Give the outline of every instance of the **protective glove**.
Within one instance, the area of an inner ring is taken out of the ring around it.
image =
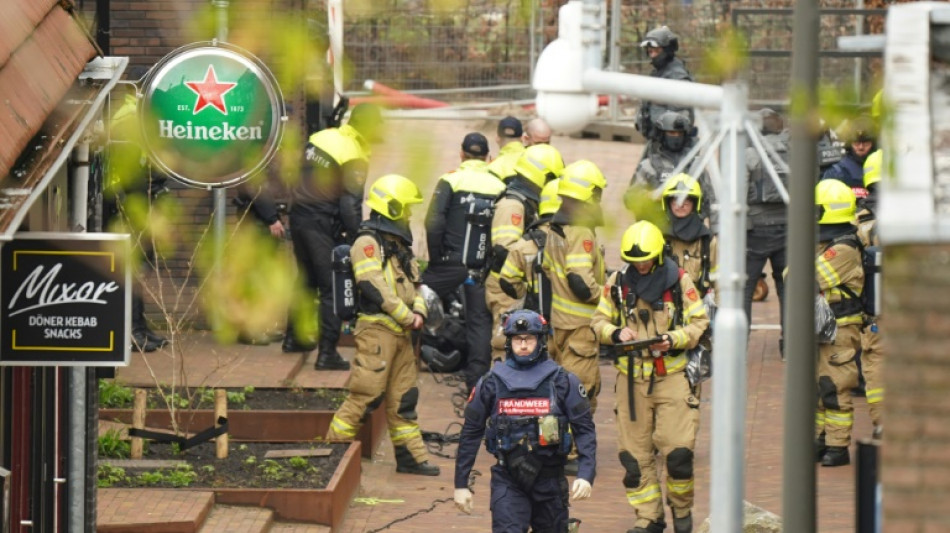
[[[589,498],[592,490],[591,484],[587,481],[578,477],[574,482],[572,486],[571,499],[574,500],[580,500]],[[456,489],[456,502],[458,502],[458,489]]]
[[[467,514],[471,514],[473,506],[473,496],[471,491],[467,488],[456,488],[454,492],[454,501],[458,509]],[[589,496],[589,483],[588,485],[587,493]]]

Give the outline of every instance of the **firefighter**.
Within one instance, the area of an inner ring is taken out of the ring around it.
[[[456,461],[454,500],[461,511],[471,513],[474,500],[468,482],[483,434],[487,450],[499,460],[491,468],[491,495],[492,531],[496,533],[521,533],[527,530],[562,533],[568,530],[568,501],[589,498],[596,471],[596,438],[594,422],[584,389],[577,377],[550,360],[546,351],[547,325],[541,316],[530,310],[517,310],[508,317],[504,325],[506,340],[506,361],[495,363],[490,373],[480,380],[470,397],[465,410],[465,420],[460,436]],[[564,467],[572,441],[576,441],[579,458],[579,473],[569,493]]]
[[[551,220],[562,204],[558,191],[559,180],[553,180],[546,184],[541,193],[538,212],[539,216],[535,223],[527,227],[522,239],[512,245],[499,275],[499,287],[509,297],[519,301],[524,300],[523,308],[537,312],[549,321],[551,304],[550,283],[546,278],[541,276],[540,259],[546,240],[546,236]]]
[[[370,145],[381,140],[382,117],[378,107],[368,104],[361,104],[354,107],[346,124],[338,128],[328,128],[311,135],[305,150],[301,181],[291,190],[290,226],[294,228],[291,234],[294,252],[300,271],[306,275],[306,285],[311,293],[302,296],[291,313],[295,319],[305,313],[298,310],[309,305],[315,293],[319,298],[319,329],[315,340],[307,331],[303,324],[295,324],[292,319],[282,347],[284,352],[308,351],[318,346],[319,351],[314,368],[325,370],[347,370],[351,366],[337,351],[342,321],[332,312],[331,257],[333,248],[339,244],[352,243],[356,237],[362,216],[362,201],[370,154]]]
[[[466,386],[470,389],[490,367],[491,349],[490,344],[492,321],[485,299],[484,273],[487,265],[491,207],[495,199],[505,188],[505,184],[488,170],[489,147],[487,139],[481,133],[473,132],[464,137],[460,151],[461,164],[459,168],[440,177],[435,188],[425,221],[430,261],[423,282],[435,291],[443,302],[451,301],[456,290],[462,285],[467,351],[467,362],[464,370]],[[485,218],[480,223],[475,216]]]
[[[661,533],[666,528],[661,489],[654,457],[656,451],[666,467],[666,499],[671,508],[675,533],[691,533],[694,498],[694,452],[699,421],[699,403],[684,372],[687,360],[685,350],[696,347],[709,324],[702,300],[689,275],[668,256],[664,257],[665,242],[661,231],[649,221],[640,221],[629,227],[622,236],[620,254],[623,261],[630,264],[608,278],[591,323],[601,343],[613,345],[639,340],[655,340],[647,348],[618,353],[616,364],[618,371],[615,410],[619,427],[620,462],[625,471],[623,481],[628,501],[637,514],[635,527],[627,533]]]
[[[704,297],[713,291],[713,280],[717,266],[717,239],[705,224],[699,212],[702,201],[702,191],[698,181],[688,174],[682,173],[672,178],[663,192],[662,203],[669,224],[664,234],[671,256],[676,260],[677,264],[687,272],[700,294]]]
[[[411,205],[422,203],[421,193],[413,182],[402,176],[392,174],[381,177],[372,184],[366,203],[371,212],[359,227],[359,234],[351,247],[351,258],[358,295],[358,318],[355,330],[357,350],[354,367],[349,378],[349,394],[332,419],[326,440],[353,440],[369,414],[385,400],[387,421],[397,463],[397,472],[430,476],[439,475],[439,467],[428,463],[428,453],[417,422],[416,408],[418,400],[416,359],[409,330],[420,330],[428,313],[424,301],[417,290],[420,280],[419,270],[412,252],[412,236],[409,225]]]
[[[871,117],[861,116],[843,126],[843,136],[846,142],[845,154],[841,159],[822,174],[821,179],[829,179],[838,180],[850,186],[858,199],[863,199],[867,193],[863,183],[863,166],[868,156],[876,150],[876,127]]]
[[[884,397],[883,348],[878,325],[878,317],[871,316],[862,332],[861,339],[861,372],[865,380],[865,394],[873,426],[873,437],[880,439],[883,435],[883,403]],[[864,246],[880,246],[877,230],[875,210],[877,203],[881,168],[883,164],[883,152],[879,149],[868,157],[864,165],[864,187],[867,191],[867,195],[861,203],[861,207],[857,214],[858,235]]]
[[[819,401],[816,416],[816,461],[825,466],[840,466],[850,464],[849,449],[853,419],[853,406],[850,390],[858,385],[858,371],[856,358],[861,346],[860,331],[863,325],[863,304],[860,299],[864,280],[860,243],[856,234],[855,217],[856,199],[852,188],[839,180],[823,179],[816,185],[815,202],[818,208],[819,233],[816,254],[816,274],[818,289],[830,306],[837,322],[837,334],[832,344],[820,344],[817,371]]]
[[[519,302],[506,294],[499,286],[499,273],[506,259],[509,248],[521,239],[524,233],[524,228],[536,223],[540,193],[545,184],[561,175],[564,167],[560,153],[553,147],[547,144],[539,144],[527,147],[515,166],[515,173],[506,183],[507,188],[495,204],[491,230],[492,258],[490,271],[486,283],[486,303],[493,317],[491,348],[493,359],[498,360],[504,357],[504,337],[501,333],[501,323],[503,314],[520,306]]]
[[[520,120],[512,116],[508,116],[499,121],[497,128],[497,136],[496,141],[499,146],[499,154],[489,164],[488,168],[495,176],[504,181],[513,176],[515,172],[514,167],[524,150],[523,137],[523,129]]]
[[[558,193],[563,203],[552,219],[545,237],[546,243],[542,258],[542,270],[551,284],[551,320],[553,336],[550,352],[553,360],[579,377],[588,392],[592,411],[596,411],[597,397],[600,391],[600,373],[598,365],[599,347],[590,326],[590,318],[596,306],[605,278],[604,259],[594,229],[604,223],[599,201],[607,181],[597,166],[590,161],[580,160],[566,167],[558,185]]]
[[[678,37],[666,26],[661,26],[648,32],[640,44],[641,48],[645,49],[653,68],[649,76],[665,79],[687,81],[694,81],[683,61],[675,56],[679,46]],[[643,157],[644,159],[653,153],[659,146],[659,139],[660,133],[655,127],[662,114],[668,110],[679,111],[688,118],[689,122],[693,123],[693,111],[688,108],[680,108],[649,101],[642,101],[634,125],[647,141]]]

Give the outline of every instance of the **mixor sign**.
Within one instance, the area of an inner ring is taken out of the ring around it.
[[[120,366],[128,364],[131,296],[130,285],[131,274],[127,264],[129,249],[129,235],[80,233],[36,233],[21,234],[0,249],[0,291],[2,307],[0,311],[0,365]]]
[[[166,173],[187,184],[200,187],[226,187],[238,184],[263,168],[275,154],[280,142],[285,116],[281,92],[272,74],[261,61],[249,53],[232,45],[214,42],[193,44],[179,49],[159,61],[146,78],[144,84],[144,98],[140,109],[143,138],[153,162]]]

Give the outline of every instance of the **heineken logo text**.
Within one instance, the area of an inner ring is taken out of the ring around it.
[[[225,121],[220,125],[209,126],[203,125],[195,125],[189,120],[184,125],[176,123],[172,120],[159,120],[159,134],[160,138],[195,140],[231,141],[244,140],[259,140],[263,139],[261,126],[234,126]]]

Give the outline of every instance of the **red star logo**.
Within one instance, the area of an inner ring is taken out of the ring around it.
[[[230,82],[218,82],[213,65],[209,65],[206,75],[203,81],[199,82],[195,81],[185,82],[186,86],[198,95],[196,102],[194,106],[193,114],[197,114],[206,107],[210,105],[219,110],[222,114],[227,115],[227,108],[224,101],[224,95],[234,88],[238,84]]]

